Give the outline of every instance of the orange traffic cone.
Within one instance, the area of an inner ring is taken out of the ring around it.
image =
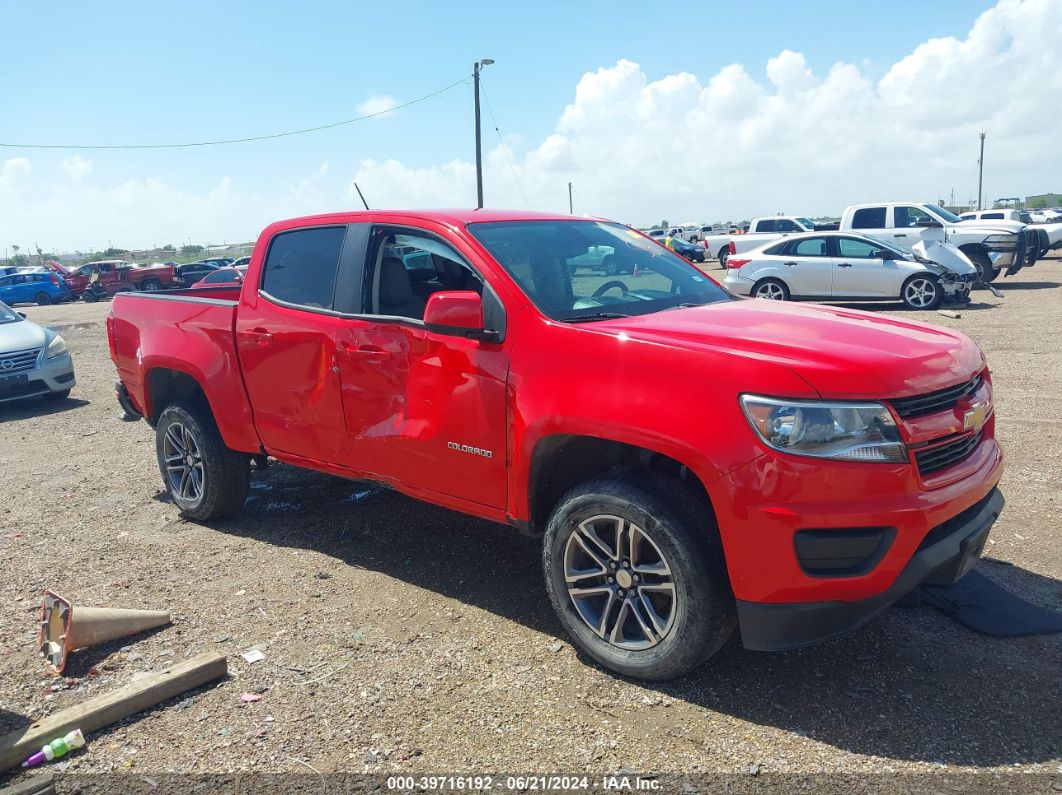
[[[154,610],[88,607],[75,608],[68,600],[49,590],[45,590],[42,608],[41,629],[39,648],[44,657],[57,673],[63,673],[69,652],[164,625],[171,621],[167,611]]]

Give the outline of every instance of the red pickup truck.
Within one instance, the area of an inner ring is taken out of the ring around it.
[[[989,370],[978,346],[960,332],[859,311],[736,298],[677,255],[632,229],[606,221],[540,214],[483,210],[339,213],[278,222],[261,233],[242,285],[166,294],[127,293],[116,296],[107,326],[121,404],[154,425],[160,471],[174,503],[189,518],[206,521],[240,509],[249,490],[250,460],[264,457],[345,477],[381,481],[410,496],[543,536],[544,582],[560,620],[578,647],[600,663],[626,675],[661,680],[688,671],[718,650],[736,625],[751,650],[788,649],[835,637],[862,624],[922,583],[952,583],[974,564],[1003,505]],[[570,265],[604,246],[621,266],[622,277]]]
[[[136,266],[121,260],[105,260],[87,263],[72,271],[56,262],[49,262],[52,268],[62,273],[66,284],[75,297],[81,297],[84,301],[93,302],[118,292],[137,291],[153,292],[174,286],[174,268],[169,265]]]

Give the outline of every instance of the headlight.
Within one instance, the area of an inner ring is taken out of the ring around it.
[[[984,239],[984,245],[991,249],[999,251],[1012,251],[1016,249],[1018,245],[1019,236],[1016,234],[1000,234],[998,235],[992,235]]]
[[[885,406],[875,402],[823,402],[776,399],[743,394],[741,404],[751,426],[765,443],[773,449],[797,455],[849,461],[903,463],[908,461],[906,448],[900,440],[898,429]]]
[[[47,358],[54,358],[66,353],[68,349],[65,341],[61,335],[56,334],[48,345],[47,350]]]

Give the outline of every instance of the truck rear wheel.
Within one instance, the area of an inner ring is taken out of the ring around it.
[[[148,279],[141,283],[141,290],[147,292],[161,291],[162,287],[161,283],[155,279]]]
[[[207,521],[238,511],[247,497],[250,481],[249,456],[226,448],[210,412],[198,406],[175,404],[163,410],[156,427],[156,444],[158,464],[167,490],[182,514],[194,520]]]
[[[551,516],[545,533],[543,556],[546,587],[556,613],[576,645],[596,662],[622,675],[657,681],[677,677],[700,665],[723,646],[737,622],[719,536],[710,510],[680,480],[648,472],[602,475],[576,487],[563,497]]]

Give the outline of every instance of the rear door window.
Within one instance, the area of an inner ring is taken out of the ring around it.
[[[777,231],[778,225],[775,220],[771,219],[772,220],[766,220],[758,221],[756,227],[756,232],[772,232]]]
[[[270,297],[286,303],[318,309],[333,309],[336,281],[342,247],[346,228],[342,226],[301,229],[279,233],[272,239],[264,264],[261,285],[262,291]]]
[[[791,253],[796,256],[811,257],[827,256],[827,245],[825,237],[818,237],[803,239],[795,242]]]
[[[886,227],[886,207],[871,207],[856,210],[853,216],[852,225],[852,229],[882,229]]]

